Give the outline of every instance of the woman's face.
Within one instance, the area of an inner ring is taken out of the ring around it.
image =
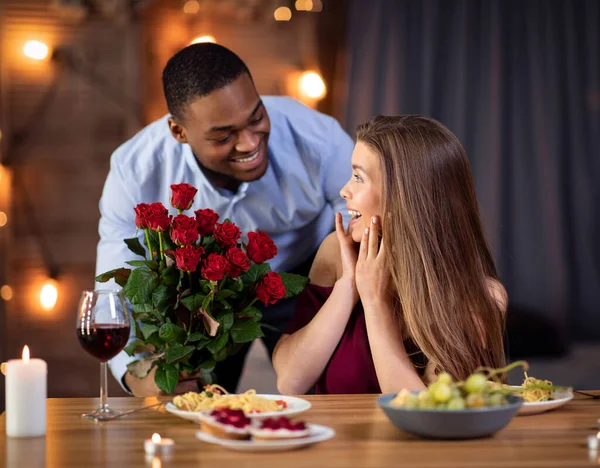
[[[382,178],[379,157],[369,146],[362,142],[358,141],[355,146],[351,160],[353,172],[350,181],[341,189],[340,194],[346,201],[346,207],[352,216],[348,228],[353,240],[358,243],[361,239],[365,228],[371,226],[371,217],[376,216],[381,217],[381,202]]]

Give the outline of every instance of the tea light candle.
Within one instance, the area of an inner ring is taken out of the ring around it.
[[[21,360],[8,360],[6,368],[6,392],[5,396],[6,418],[6,432],[8,437],[37,437],[46,435],[46,409],[47,387],[47,363],[40,359],[30,359],[30,354],[28,346],[24,346]]]
[[[600,443],[600,433],[599,431],[596,435],[592,435],[588,436],[587,443],[589,451],[590,450],[598,450]]]
[[[167,438],[162,438],[158,433],[154,433],[151,439],[146,439],[144,443],[145,450],[146,454],[151,455],[165,455],[169,454],[173,451],[174,445],[173,439]]]

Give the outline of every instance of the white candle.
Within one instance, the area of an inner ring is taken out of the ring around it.
[[[596,450],[599,448],[600,436],[600,432],[597,433],[599,434],[588,436],[587,443],[589,451],[590,450]]]
[[[154,433],[151,439],[146,439],[144,443],[145,450],[146,454],[151,455],[167,455],[172,452],[174,447],[174,443],[173,439],[167,438],[161,438],[160,434]]]
[[[8,437],[37,437],[46,435],[46,409],[47,387],[47,363],[40,359],[30,359],[29,348],[25,345],[21,360],[9,360],[6,367],[6,432]]]

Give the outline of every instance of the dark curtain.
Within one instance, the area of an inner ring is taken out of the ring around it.
[[[357,124],[376,114],[420,113],[434,117],[449,127],[461,140],[471,161],[481,210],[502,280],[510,295],[509,324],[516,347],[528,344],[549,349],[562,347],[572,339],[600,339],[600,101],[600,1],[506,0],[352,0],[349,6],[347,82],[342,121],[352,135]]]

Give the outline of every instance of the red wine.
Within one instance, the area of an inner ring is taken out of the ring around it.
[[[127,325],[103,324],[97,324],[88,328],[87,327],[77,328],[77,334],[81,345],[87,352],[103,362],[108,361],[119,353],[125,346],[128,340],[131,328]]]

